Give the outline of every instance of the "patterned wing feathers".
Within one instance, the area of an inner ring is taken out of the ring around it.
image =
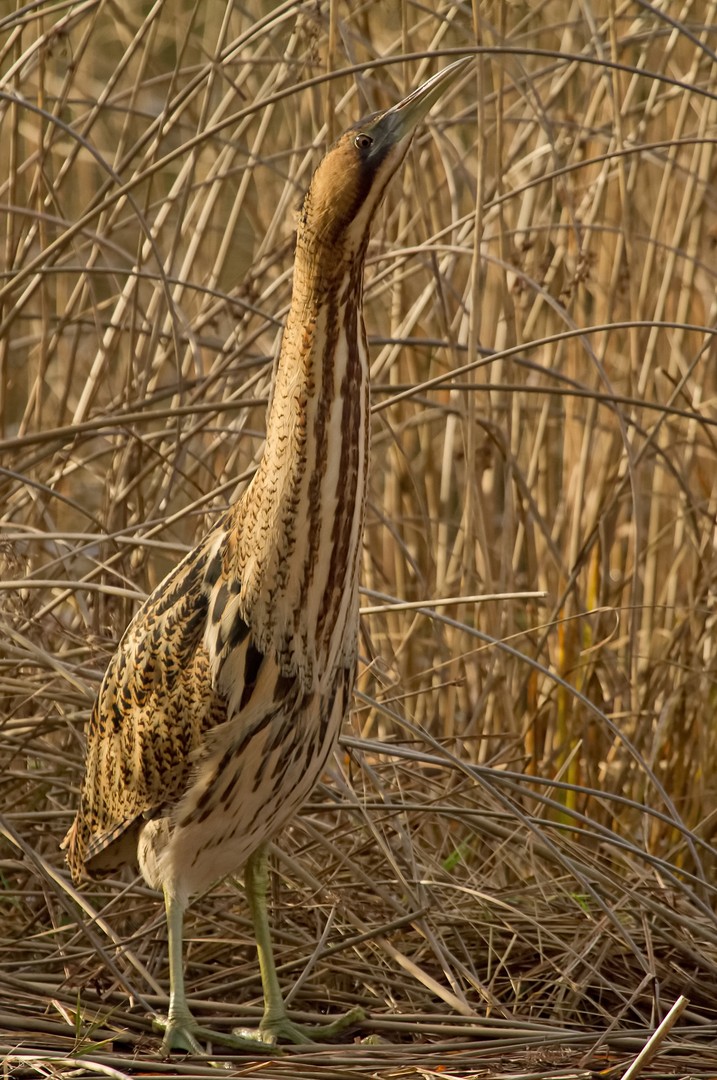
[[[191,756],[199,745],[204,732],[226,720],[226,707],[221,695],[214,690],[208,655],[203,645],[210,594],[204,579],[207,564],[206,543],[193,551],[157,588],[130,624],[106,672],[89,724],[85,776],[77,818],[66,838],[67,858],[74,876],[95,872],[103,862],[108,868],[125,863],[143,818],[172,805],[184,792],[191,769]]]
[[[237,517],[229,514],[211,534],[167,576],[132,620],[106,672],[89,724],[85,778],[78,815],[65,841],[68,861],[75,878],[135,861],[138,831],[146,819],[191,809],[211,784],[209,758],[222,758],[228,746],[241,747],[283,704],[284,695],[295,696],[294,677],[281,674],[275,661],[257,649],[243,605],[236,560]]]

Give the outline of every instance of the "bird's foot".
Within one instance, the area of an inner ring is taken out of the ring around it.
[[[165,1054],[179,1051],[207,1057],[207,1044],[214,1044],[232,1049],[251,1051],[260,1053],[274,1047],[281,1041],[296,1044],[322,1043],[331,1040],[349,1028],[365,1019],[365,1011],[358,1006],[324,1025],[300,1024],[290,1019],[285,1010],[265,1013],[258,1029],[238,1028],[229,1033],[204,1027],[197,1022],[189,1011],[171,1010],[167,1017],[157,1016],[153,1018],[153,1027],[163,1033],[162,1049]]]
[[[205,1057],[207,1056],[206,1044],[217,1044],[234,1049],[243,1049],[259,1052],[266,1048],[266,1044],[250,1033],[245,1036],[213,1030],[198,1024],[192,1015],[188,1014],[171,1014],[166,1017],[157,1016],[153,1020],[153,1028],[164,1033],[162,1048],[167,1055],[176,1050]]]
[[[364,1020],[366,1015],[363,1009],[356,1007],[348,1012],[335,1018],[332,1022],[322,1025],[299,1024],[290,1019],[285,1011],[274,1014],[265,1014],[258,1029],[248,1029],[242,1028],[234,1029],[233,1036],[245,1040],[257,1040],[265,1046],[273,1046],[282,1041],[300,1045],[330,1041],[350,1027]]]
[[[203,1055],[204,1051],[200,1045],[196,1037],[198,1026],[191,1014],[171,1013],[167,1016],[154,1016],[152,1025],[155,1030],[163,1033],[162,1050],[168,1054],[175,1050],[180,1050],[193,1054]]]

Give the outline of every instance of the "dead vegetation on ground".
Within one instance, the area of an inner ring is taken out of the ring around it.
[[[363,570],[362,667],[353,714],[331,775],[277,849],[274,917],[280,970],[295,1010],[317,1013],[362,1003],[370,1020],[341,1047],[288,1051],[262,1077],[483,1075],[620,1075],[680,994],[690,1003],[642,1076],[717,1074],[717,755],[715,627],[717,162],[717,5],[557,0],[544,4],[235,3],[229,0],[38,2],[0,12],[0,927],[0,1050],[11,1075],[217,1074],[201,1063],[147,1061],[158,1044],[149,1017],[167,992],[165,928],[158,899],[140,883],[70,888],[58,847],[77,801],[84,724],[106,662],[133,609],[249,478],[260,451],[271,363],[290,291],[293,216],[326,142],[359,115],[391,103],[456,54],[475,52],[476,65],[423,126],[374,234],[367,267],[366,315],[373,356],[373,462]],[[258,1014],[261,993],[241,886],[229,881],[195,904],[188,919],[188,987],[196,1012],[218,1024]],[[234,1055],[237,1076],[258,1066]]]

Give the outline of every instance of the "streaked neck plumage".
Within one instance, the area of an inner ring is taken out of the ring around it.
[[[359,561],[367,483],[369,443],[369,380],[367,347],[362,314],[363,269],[368,230],[355,251],[346,244],[338,248],[316,235],[304,213],[298,232],[291,306],[281,344],[267,426],[268,434],[264,454],[243,506],[241,557],[244,595],[253,630],[264,649],[275,648],[284,670],[301,671],[308,682],[353,659],[356,648]]]

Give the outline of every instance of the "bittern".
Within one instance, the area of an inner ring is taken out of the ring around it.
[[[190,1013],[184,992],[183,915],[191,896],[245,865],[245,885],[256,937],[265,1004],[259,1035],[263,1041],[308,1039],[287,1015],[274,965],[266,906],[267,841],[292,818],[320,777],[350,703],[357,659],[358,585],[369,454],[369,360],[362,310],[364,265],[371,226],[390,179],[403,162],[416,126],[468,62],[460,59],[394,106],[360,121],[337,139],[314,173],[298,219],[292,298],[274,375],[264,451],[251,483],[215,526],[154,591],[131,621],[105,674],[88,726],[86,764],[79,811],[65,841],[72,877],[104,875],[128,863],[138,866],[148,885],[164,892],[168,933],[170,994],[163,1046],[200,1052],[199,1038],[234,1041],[200,1027]]]

